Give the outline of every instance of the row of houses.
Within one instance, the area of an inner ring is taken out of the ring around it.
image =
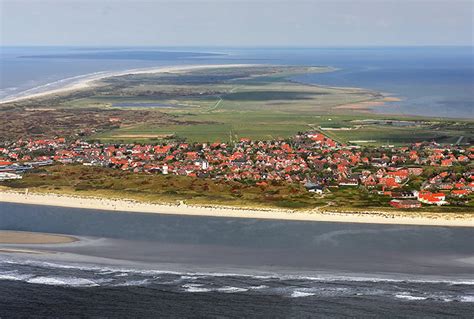
[[[32,168],[53,163],[74,164],[109,167],[139,173],[182,175],[194,177],[256,182],[263,186],[267,183],[278,181],[304,184],[309,191],[319,193],[329,187],[362,187],[386,195],[390,192],[400,190],[416,191],[423,195],[413,198],[418,202],[429,204],[444,203],[445,199],[436,201],[432,194],[438,191],[460,197],[467,196],[473,191],[473,173],[471,164],[474,157],[474,148],[425,142],[401,147],[362,147],[340,144],[319,132],[311,131],[298,134],[292,138],[261,141],[255,141],[243,138],[235,144],[219,143],[187,143],[171,142],[164,144],[115,144],[93,143],[81,140],[67,142],[64,138],[45,140],[22,140],[0,147],[0,172],[21,173]],[[417,189],[410,183],[417,179],[423,182]],[[427,170],[433,170],[433,175],[426,176]],[[399,198],[392,205],[400,205]]]

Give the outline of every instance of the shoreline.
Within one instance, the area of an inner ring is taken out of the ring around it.
[[[202,69],[210,69],[228,67],[234,68],[258,66],[258,64],[205,64],[201,65],[166,66],[164,66],[139,69],[129,69],[121,71],[107,71],[99,72],[77,76],[78,77],[85,77],[79,81],[67,84],[62,87],[54,88],[40,92],[23,95],[26,92],[37,89],[38,87],[27,90],[22,93],[20,91],[20,96],[5,98],[0,100],[0,105],[4,104],[17,102],[30,99],[43,97],[54,94],[59,94],[71,91],[75,91],[92,87],[97,83],[94,82],[107,78],[130,75],[141,74],[167,73],[172,72],[184,72]],[[70,79],[72,78],[66,78],[52,83],[54,83]],[[40,86],[41,87],[50,85],[51,83]]]
[[[409,216],[403,212],[372,211],[362,212],[322,212],[317,210],[305,211],[300,211],[268,208],[268,209],[230,207],[222,206],[204,206],[180,204],[156,204],[123,199],[109,199],[93,197],[84,197],[69,195],[29,193],[30,194],[8,191],[0,191],[0,202],[22,204],[49,206],[121,212],[138,213],[146,213],[168,215],[193,216],[232,218],[242,218],[299,221],[330,222],[355,223],[378,224],[433,226],[460,227],[474,227],[474,217],[445,216],[440,213],[432,213],[428,216],[416,211],[417,215]]]

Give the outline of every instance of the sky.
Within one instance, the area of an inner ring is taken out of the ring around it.
[[[213,0],[153,0],[0,0],[0,45],[7,46],[30,45],[161,46],[293,46],[304,47],[337,46],[446,45],[473,45],[473,31],[474,1],[470,0],[344,0],[316,0],[310,1],[292,0]]]

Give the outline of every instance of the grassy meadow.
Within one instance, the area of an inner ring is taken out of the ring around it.
[[[87,134],[87,138],[107,142],[124,142],[157,143],[169,138],[173,138],[195,142],[226,142],[244,137],[261,140],[290,137],[301,131],[323,128],[323,133],[340,142],[364,145],[403,144],[426,140],[433,140],[443,143],[455,143],[461,135],[467,143],[474,135],[474,125],[472,121],[425,119],[417,117],[382,115],[371,112],[372,105],[386,103],[386,107],[390,107],[390,99],[377,92],[355,88],[325,87],[298,83],[291,80],[292,75],[313,72],[330,72],[334,69],[322,67],[259,66],[254,67],[205,69],[174,73],[138,74],[107,78],[100,81],[96,86],[64,95],[15,103],[7,107],[26,108],[31,112],[47,107],[69,113],[87,109],[114,111],[114,118],[121,118],[122,122],[112,128],[97,124],[93,134]],[[142,111],[153,112],[164,120],[127,121],[130,111]],[[403,127],[362,122],[368,120],[410,120],[414,125]],[[18,131],[23,129],[19,122]],[[340,127],[346,130],[333,130]]]
[[[94,167],[79,165],[54,165],[26,173],[22,179],[1,182],[2,186],[11,189],[28,189],[34,192],[69,194],[81,196],[93,196],[109,198],[131,199],[148,202],[159,203],[177,203],[182,201],[188,204],[201,205],[218,205],[242,207],[276,208],[299,209],[304,210],[317,208],[321,210],[350,212],[378,210],[391,211],[401,211],[388,205],[390,198],[370,193],[358,187],[349,187],[331,188],[322,195],[310,194],[301,184],[291,184],[284,182],[273,182],[266,186],[258,186],[252,181],[247,182],[204,179],[185,176],[137,173],[100,167]],[[461,207],[457,206],[431,207],[407,210],[406,212],[416,214],[421,212],[448,213],[459,214],[472,212],[472,206]]]

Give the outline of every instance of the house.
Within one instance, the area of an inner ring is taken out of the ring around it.
[[[443,193],[432,193],[428,191],[422,191],[417,194],[417,197],[420,202],[427,204],[435,204],[439,206],[441,205],[448,204],[445,200],[446,195]]]
[[[323,186],[320,185],[312,182],[306,182],[304,186],[309,192],[313,192],[319,194],[319,195],[323,194],[323,190],[324,190]]]
[[[409,175],[409,171],[406,169],[402,169],[394,171],[388,172],[387,171],[387,176],[391,178],[394,178],[397,183],[401,183],[403,180],[407,179]]]
[[[349,179],[343,179],[339,182],[339,186],[358,186],[358,180],[356,179],[351,179],[347,178]]]
[[[401,186],[396,180],[394,177],[383,177],[385,178],[381,178],[380,177],[379,184],[381,184],[383,188],[398,188]]]
[[[421,203],[419,201],[415,200],[406,200],[394,199],[389,202],[389,203],[392,207],[399,208],[417,208],[421,207]]]
[[[405,191],[407,192],[391,192],[390,196],[393,198],[402,199],[415,199],[417,198],[414,192],[410,191]]]
[[[452,190],[451,193],[452,196],[461,197],[462,197],[466,196],[470,194],[470,191],[466,189],[459,189],[455,190]]]
[[[445,160],[441,160],[441,166],[445,167],[449,167],[453,165],[453,163],[452,159],[443,159]]]
[[[0,172],[0,181],[15,179],[22,179],[22,176],[14,173],[2,172]]]

